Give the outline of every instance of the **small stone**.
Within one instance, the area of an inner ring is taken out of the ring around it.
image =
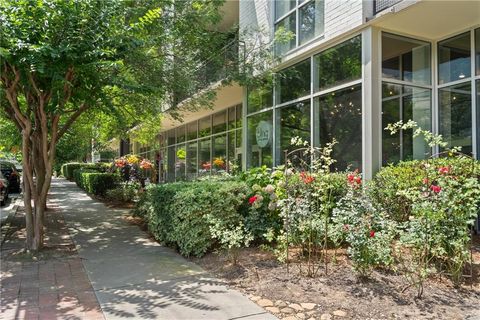
[[[268,307],[273,306],[273,302],[271,300],[267,299],[261,299],[257,301],[257,304],[262,307]]]
[[[283,301],[279,300],[278,299],[275,303],[275,307],[276,306],[280,308],[287,307],[287,303]]]
[[[331,315],[327,313],[323,314],[322,314],[320,318],[322,320],[332,320],[332,315]]]
[[[282,318],[282,320],[296,320],[298,319],[294,316],[289,316]]]
[[[312,317],[307,320],[317,320],[313,317]]]
[[[305,319],[306,317],[307,316],[303,313],[297,313],[296,316],[298,319]]]
[[[255,301],[257,301],[261,299],[261,297],[259,296],[252,296],[251,295],[250,300]]]
[[[305,309],[309,310],[313,310],[315,308],[316,304],[312,303],[301,303],[300,305]]]
[[[316,311],[308,311],[306,314],[309,316],[315,315],[316,313]]]
[[[280,313],[280,309],[277,307],[266,307],[265,309],[270,312],[273,313],[277,314]]]
[[[347,313],[345,311],[341,310],[337,310],[333,312],[334,315],[340,317],[346,317],[347,315]]]
[[[290,304],[289,307],[297,311],[302,311],[304,310],[303,307],[298,304],[293,303],[295,304]]]
[[[287,307],[286,308],[282,308],[280,311],[283,313],[288,314],[294,313],[295,311],[294,309]]]

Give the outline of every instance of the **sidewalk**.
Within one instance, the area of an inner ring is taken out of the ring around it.
[[[104,318],[94,292],[80,258],[76,252],[74,245],[66,227],[62,213],[49,202],[49,209],[46,221],[48,227],[45,242],[45,249],[39,254],[34,257],[21,252],[24,247],[25,235],[22,229],[25,225],[24,215],[21,209],[12,218],[9,225],[2,228],[2,239],[6,235],[5,242],[2,242],[1,252],[0,307],[0,319],[44,319],[48,320],[57,319],[90,319],[95,320]]]
[[[101,203],[90,198],[73,183],[60,179],[54,179],[51,190],[51,200],[64,214],[66,222],[106,319],[277,319],[238,292],[230,289],[217,280],[213,278],[198,266],[186,260],[172,250],[161,246],[152,240],[136,226],[130,225],[120,217],[128,211],[110,209]]]

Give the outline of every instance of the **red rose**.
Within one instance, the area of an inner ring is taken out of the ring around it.
[[[435,193],[439,193],[441,191],[441,187],[437,185],[433,185],[429,188]]]
[[[369,234],[370,238],[373,238],[375,235],[375,231],[373,230],[371,230]]]
[[[253,204],[257,199],[257,196],[255,195],[249,198],[249,204]]]
[[[361,184],[362,182],[362,181],[361,177],[357,176],[356,178],[355,176],[355,181],[357,184]]]
[[[355,175],[353,174],[349,174],[348,173],[347,178],[349,182],[349,183],[353,183],[355,178]]]

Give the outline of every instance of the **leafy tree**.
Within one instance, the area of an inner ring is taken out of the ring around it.
[[[27,250],[39,250],[43,247],[44,228],[43,224],[47,193],[50,187],[52,174],[58,143],[67,133],[73,134],[72,127],[84,112],[117,115],[120,122],[134,112],[136,118],[159,113],[165,105],[171,105],[175,93],[192,86],[191,71],[198,66],[198,61],[208,56],[223,38],[222,34],[213,31],[212,26],[221,19],[218,11],[221,1],[188,1],[134,0],[126,1],[104,0],[5,0],[0,2],[1,109],[21,134],[24,178],[24,193],[27,235],[26,246]]]

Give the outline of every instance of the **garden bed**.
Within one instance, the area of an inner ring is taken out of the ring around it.
[[[310,278],[300,275],[296,266],[290,263],[290,273],[287,273],[286,265],[278,262],[273,255],[257,248],[241,249],[238,266],[233,266],[223,255],[212,253],[194,261],[219,278],[226,281],[230,286],[239,290],[280,318],[330,319],[394,319],[404,318],[417,319],[469,319],[479,315],[480,297],[480,236],[474,236],[474,276],[459,287],[454,287],[449,279],[437,275],[432,277],[426,282],[423,297],[417,300],[415,289],[411,288],[401,292],[408,285],[403,276],[392,273],[375,270],[369,279],[361,281],[357,278],[343,252],[339,250],[337,264],[329,264],[329,273],[326,277],[321,268],[316,278]]]

